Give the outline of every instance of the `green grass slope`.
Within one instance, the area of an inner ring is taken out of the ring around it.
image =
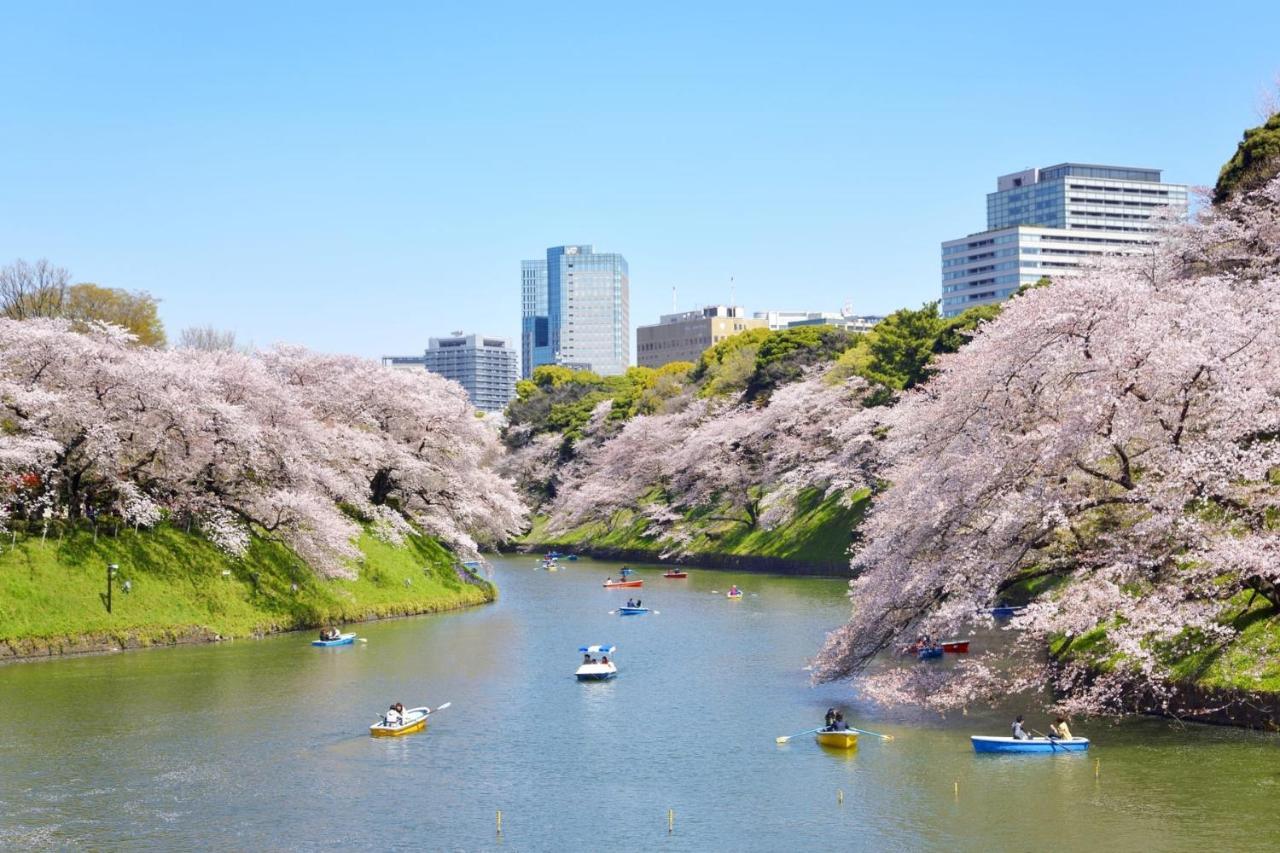
[[[74,638],[114,638],[141,646],[199,634],[239,637],[331,623],[436,611],[489,601],[495,594],[491,585],[464,583],[453,570],[454,556],[428,537],[415,537],[397,548],[365,534],[358,544],[366,559],[355,581],[325,581],[316,577],[293,552],[279,544],[256,538],[244,559],[230,558],[203,539],[163,525],[155,530],[95,537],[87,531],[74,532],[61,539],[32,537],[0,540],[0,642],[18,651],[42,646],[41,642]],[[110,614],[105,607],[106,565],[119,564]],[[132,591],[121,589],[128,579]]]
[[[802,563],[840,564],[847,562],[852,535],[869,505],[869,491],[856,492],[851,506],[842,506],[837,496],[825,497],[817,490],[808,490],[800,496],[796,513],[790,520],[769,530],[754,528],[728,517],[716,507],[701,508],[687,515],[697,535],[682,551],[692,560],[700,554],[742,557],[763,557]],[[605,548],[664,553],[675,549],[675,543],[645,535],[646,521],[634,510],[621,510],[607,524],[598,522],[582,525],[560,534],[548,533],[546,517],[537,517],[531,530],[522,540],[523,544],[539,548]]]

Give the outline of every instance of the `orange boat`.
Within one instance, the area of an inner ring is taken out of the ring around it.
[[[607,580],[602,585],[606,588],[630,588],[643,586],[643,580],[621,580],[617,581]]]
[[[952,641],[945,641],[941,643],[942,650],[947,653],[967,653],[969,650],[970,641],[966,640],[954,640]]]

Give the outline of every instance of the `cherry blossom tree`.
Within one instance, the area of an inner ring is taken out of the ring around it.
[[[608,521],[620,510],[638,508],[649,522],[648,534],[665,539],[678,549],[693,537],[688,518],[695,509],[711,512],[702,519],[725,521],[768,530],[793,516],[800,493],[813,489],[845,497],[873,483],[877,454],[874,432],[883,412],[862,407],[869,387],[859,378],[831,381],[828,370],[818,369],[802,380],[778,388],[764,405],[736,400],[695,399],[674,413],[633,417],[617,435],[587,430],[573,460],[561,473],[562,485],[551,505],[550,531],[559,532],[590,521]]]
[[[368,361],[284,347],[259,354],[222,350],[157,350],[130,346],[130,334],[99,323],[78,334],[65,320],[0,321],[0,413],[7,428],[0,440],[0,475],[9,486],[0,496],[6,514],[32,517],[49,507],[74,518],[85,512],[112,512],[134,526],[149,527],[166,518],[192,518],[216,545],[241,555],[253,534],[279,538],[324,576],[350,576],[361,553],[353,544],[363,525],[392,542],[419,528],[465,553],[514,534],[523,523],[524,510],[510,486],[491,469],[499,448],[495,436],[476,419],[461,387],[433,375],[395,372]]]
[[[884,478],[891,483],[861,528],[866,545],[855,557],[851,621],[831,634],[814,665],[820,681],[863,674],[862,685],[872,696],[952,707],[1034,686],[1053,686],[1067,709],[1114,712],[1141,700],[1174,711],[1180,706],[1174,663],[1224,647],[1236,633],[1233,618],[1260,598],[1280,608],[1280,534],[1272,520],[1280,502],[1280,301],[1280,180],[1171,229],[1168,240],[1145,257],[1109,259],[1087,273],[1018,296],[961,351],[942,360],[939,375],[888,412]],[[935,636],[960,632],[1015,586],[1041,590],[1011,626],[1022,632],[1011,663],[978,656],[944,672],[925,667],[881,668],[876,656],[925,630]]]

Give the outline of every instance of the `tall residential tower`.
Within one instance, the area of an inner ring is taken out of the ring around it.
[[[602,375],[622,374],[630,364],[629,303],[628,266],[624,256],[614,253],[593,253],[591,245],[567,245],[547,249],[545,260],[522,261],[522,375],[527,378],[537,366],[552,364],[591,370]]]
[[[1089,259],[1108,254],[1139,254],[1147,251],[1158,238],[1162,215],[1185,216],[1187,209],[1187,185],[1162,183],[1160,169],[1065,163],[1050,167],[1033,169],[998,177],[997,191],[987,196],[987,230],[942,244],[942,314],[953,317],[971,306],[1001,302],[1021,286],[1048,277],[1078,274]]]

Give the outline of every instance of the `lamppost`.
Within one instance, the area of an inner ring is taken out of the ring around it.
[[[112,610],[112,581],[118,571],[118,564],[111,563],[107,567],[107,588],[106,603],[109,615]]]

